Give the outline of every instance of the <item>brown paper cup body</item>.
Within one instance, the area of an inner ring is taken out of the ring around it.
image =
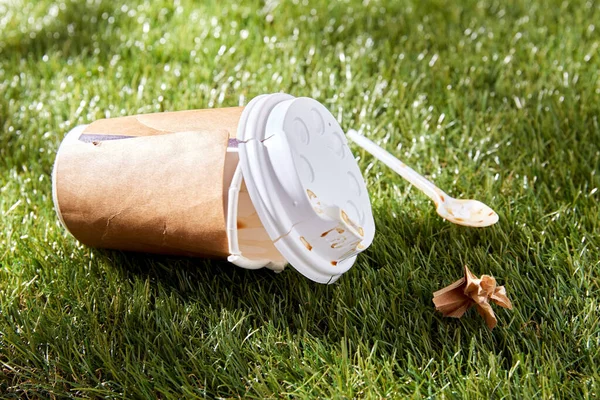
[[[224,206],[224,194],[228,190],[224,186],[223,175],[228,139],[236,136],[237,127],[243,107],[227,109],[203,110],[153,114],[101,120],[88,125],[80,137],[67,137],[60,147],[55,164],[55,203],[58,213],[67,229],[81,242],[89,246],[133,251],[196,256],[227,257],[228,251]]]

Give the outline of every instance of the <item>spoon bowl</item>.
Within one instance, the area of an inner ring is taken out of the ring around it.
[[[494,224],[499,221],[499,216],[495,211],[485,204],[477,200],[465,199],[456,199],[446,195],[443,201],[436,202],[436,211],[441,217],[453,223],[460,225],[472,227],[486,227]]]

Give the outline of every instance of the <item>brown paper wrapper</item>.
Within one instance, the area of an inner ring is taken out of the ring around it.
[[[244,107],[180,111],[138,115],[98,120],[88,125],[84,132],[87,136],[96,134],[105,135],[130,136],[149,136],[160,135],[178,132],[196,131],[208,133],[226,131],[231,139],[236,137],[238,124]]]
[[[81,242],[90,246],[135,251],[196,256],[227,257],[228,251],[225,218],[223,173],[228,139],[236,136],[237,126],[242,110],[241,108],[188,111],[133,116],[95,121],[86,128],[81,137],[67,138],[60,147],[55,166],[55,199],[57,211],[67,229]]]
[[[479,279],[465,265],[464,270],[465,276],[452,284],[440,290],[433,293],[433,301],[437,310],[445,316],[457,318],[461,318],[470,307],[475,306],[478,312],[484,319],[489,328],[492,329],[497,325],[497,319],[493,310],[489,302],[491,301],[504,308],[512,309],[512,304],[506,293],[504,286],[497,286],[495,278],[488,275],[483,275]]]

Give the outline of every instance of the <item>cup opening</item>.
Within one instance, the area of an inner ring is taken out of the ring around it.
[[[241,256],[251,262],[247,266],[242,262],[236,263],[237,266],[253,269],[257,267],[253,262],[267,261],[258,267],[267,266],[280,271],[287,262],[274,245],[262,223],[251,200],[245,184],[242,178],[237,200],[237,204],[233,204],[233,207],[237,207],[237,216],[235,227],[237,230],[237,247],[239,254],[232,254],[232,256]],[[236,148],[228,148],[225,159],[223,179],[223,191],[225,219],[229,220],[229,206],[230,188],[234,179],[235,172],[239,162],[239,156]],[[235,240],[234,235],[229,235],[230,249],[232,248],[231,240]]]

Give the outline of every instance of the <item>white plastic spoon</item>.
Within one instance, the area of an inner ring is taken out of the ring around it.
[[[346,135],[358,145],[389,167],[420,190],[435,202],[437,213],[443,218],[453,223],[466,226],[475,227],[485,227],[495,224],[499,219],[498,215],[491,208],[480,201],[467,199],[457,199],[453,198],[388,152],[364,136],[353,130],[349,130]]]

